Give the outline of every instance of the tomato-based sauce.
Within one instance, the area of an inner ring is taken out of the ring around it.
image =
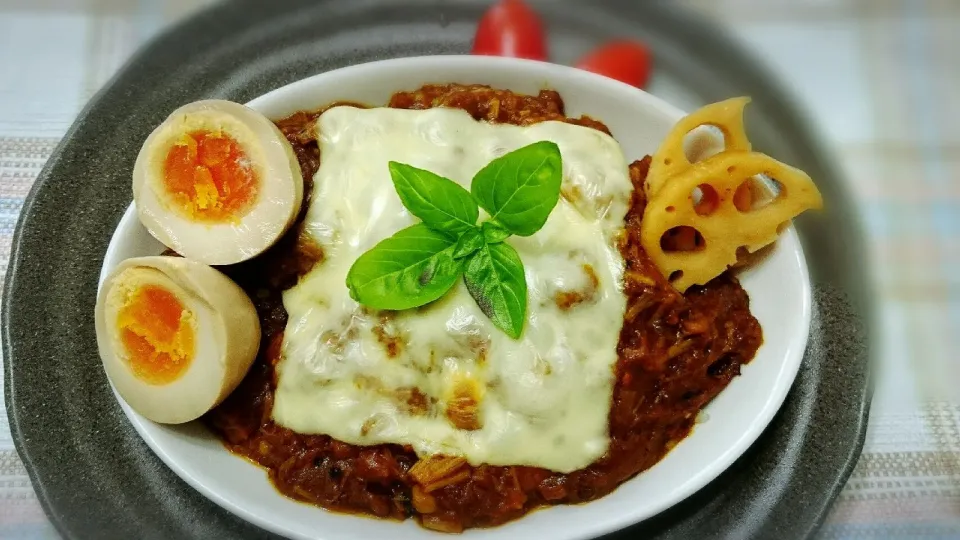
[[[287,317],[280,294],[323,257],[324,252],[294,229],[265,255],[227,270],[256,303],[264,332],[259,358],[239,388],[204,419],[231,451],[264,466],[276,487],[287,496],[326,508],[400,519],[415,517],[424,527],[449,532],[501,524],[543,505],[589,501],[607,494],[623,482],[658,462],[669,450],[691,432],[701,408],[714,398],[755,354],[762,341],[759,322],[750,314],[748,297],[734,276],[725,274],[680,296],[652,264],[640,244],[640,223],[646,202],[643,186],[649,165],[649,157],[630,164],[634,193],[619,247],[626,263],[624,281],[627,306],[618,346],[617,378],[609,417],[610,445],[607,454],[588,468],[567,474],[529,467],[471,466],[461,461],[448,461],[444,479],[428,485],[418,482],[417,456],[411,449],[395,445],[353,446],[322,435],[302,435],[275,424],[270,416],[276,381],[275,371]],[[548,120],[565,121],[609,132],[603,124],[587,117],[565,118],[563,101],[555,91],[544,90],[534,97],[479,86],[429,85],[415,91],[394,94],[390,107],[420,109],[440,106],[462,108],[478,120],[525,125]],[[320,158],[313,127],[319,112],[298,114],[277,123],[294,147],[303,169],[306,194]]]

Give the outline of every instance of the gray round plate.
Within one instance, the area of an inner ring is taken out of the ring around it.
[[[489,1],[304,0],[285,2],[251,2],[213,7],[163,34],[143,50],[87,106],[49,160],[23,207],[4,291],[2,334],[4,343],[6,404],[13,436],[43,505],[58,530],[67,538],[250,538],[270,536],[207,501],[167,469],[132,429],[112,395],[98,357],[92,320],[98,274],[110,236],[131,198],[130,175],[137,152],[148,133],[174,108],[200,98],[219,97],[242,102],[309,75],[356,63],[392,57],[467,52],[476,21]],[[658,67],[652,91],[684,107],[737,95],[753,96],[747,123],[758,148],[805,169],[818,182],[827,203],[827,210],[798,222],[815,285],[813,328],[802,369],[782,410],[756,444],[715,482],[667,512],[609,538],[808,537],[818,527],[858,457],[863,440],[869,397],[866,325],[870,310],[860,232],[850,200],[836,169],[787,98],[750,56],[708,24],[656,2],[597,0],[589,2],[546,1],[535,5],[548,22],[554,61],[568,63],[592,45],[614,35],[638,37],[652,47]]]

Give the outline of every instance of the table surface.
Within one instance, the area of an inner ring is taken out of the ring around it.
[[[877,382],[864,452],[820,534],[821,538],[960,538],[960,364],[955,351],[960,350],[960,121],[960,0],[683,0],[685,4],[729,26],[735,35],[749,44],[791,90],[833,147],[853,191],[868,235],[871,269],[878,297]],[[0,286],[4,278],[14,229],[22,203],[43,164],[80,109],[142,42],[208,0],[0,0]],[[0,538],[56,538],[57,534],[46,519],[13,444],[5,414],[0,419]]]

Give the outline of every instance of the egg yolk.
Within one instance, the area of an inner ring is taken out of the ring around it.
[[[226,222],[235,221],[249,211],[255,201],[259,184],[257,176],[245,151],[237,141],[224,133],[199,130],[184,134],[170,149],[165,158],[163,179],[166,189],[183,215],[195,221],[210,222]]]
[[[161,385],[175,381],[187,370],[194,356],[194,330],[190,322],[191,314],[173,293],[159,286],[145,285],[134,291],[119,311],[117,323],[121,340],[126,350],[127,363],[138,378],[150,384]]]

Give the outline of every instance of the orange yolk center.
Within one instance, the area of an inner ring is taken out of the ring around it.
[[[166,189],[185,216],[196,221],[216,222],[235,221],[251,208],[256,199],[259,182],[246,153],[238,142],[224,133],[215,133],[201,130],[184,134],[169,150],[165,159],[163,179]]]
[[[119,312],[117,323],[122,343],[126,349],[128,364],[138,378],[150,384],[161,385],[175,381],[187,370],[194,356],[194,330],[189,321],[190,313],[173,293],[159,286],[147,285],[136,290]]]

